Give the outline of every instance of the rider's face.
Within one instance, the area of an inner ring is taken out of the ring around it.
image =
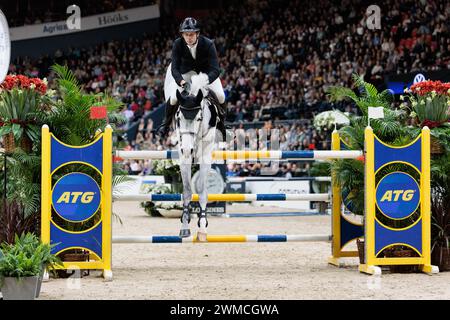
[[[196,43],[198,36],[198,32],[183,32],[182,35],[185,41],[188,45],[194,45]]]

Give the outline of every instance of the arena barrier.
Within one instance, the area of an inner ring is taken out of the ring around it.
[[[332,235],[208,235],[208,242],[245,242],[332,241],[332,254],[328,262],[338,266],[340,257],[357,257],[357,251],[344,251],[344,247],[357,238],[365,237],[365,263],[360,265],[359,271],[379,275],[381,270],[377,265],[392,265],[419,264],[423,272],[434,273],[438,271],[430,262],[430,182],[429,129],[425,127],[415,141],[404,147],[392,147],[378,140],[368,126],[365,134],[366,198],[365,230],[362,225],[350,222],[347,217],[351,210],[340,189],[333,184],[332,191]],[[50,133],[47,126],[42,127],[42,242],[56,244],[52,252],[58,254],[73,248],[88,250],[93,261],[77,262],[64,262],[63,268],[102,269],[105,279],[112,280],[111,261],[111,243],[149,243],[196,242],[191,238],[184,239],[170,236],[129,236],[113,237],[111,232],[112,180],[112,128],[107,126],[104,133],[98,133],[92,143],[82,146],[70,146],[61,142]],[[249,152],[216,152],[214,156],[223,159],[228,157],[249,159],[253,157],[261,159],[279,159],[286,158],[299,159],[303,156],[316,159],[361,159],[362,151],[348,151],[336,131],[332,137],[333,151],[306,151],[285,153],[279,151]],[[380,258],[379,254],[386,248],[399,243],[415,249],[418,257]],[[211,195],[210,200],[220,197],[225,201],[248,201],[261,200],[267,197],[280,201],[280,197],[286,200],[294,195],[239,195]],[[382,168],[393,163],[400,163],[409,165],[416,170],[420,178],[420,185],[409,174],[400,171],[378,176]],[[410,226],[394,229],[386,227],[380,220],[380,214],[389,219],[407,219],[416,214],[414,222]],[[115,154],[120,157],[148,158],[152,155],[172,158],[173,152],[167,151],[155,153],[143,151],[119,152]],[[81,172],[56,172],[70,164],[85,165],[95,173],[93,177]],[[145,195],[130,200],[146,201],[167,198],[171,201],[181,199],[181,195]],[[81,224],[90,226],[80,231],[73,231],[63,223]],[[309,198],[316,196],[323,201],[330,201],[329,194],[310,194],[306,195],[295,195]],[[55,182],[54,174],[61,177]]]

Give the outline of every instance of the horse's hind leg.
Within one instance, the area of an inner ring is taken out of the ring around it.
[[[207,199],[208,195],[207,190],[207,179],[208,175],[211,165],[210,163],[201,163],[200,166],[199,189],[199,196],[200,212],[198,218],[198,225],[199,231],[198,229],[197,239],[200,241],[207,241],[207,229],[208,225],[206,209],[207,204],[208,200]]]
[[[190,203],[192,196],[191,183],[191,166],[192,160],[187,159],[183,159],[180,162],[180,171],[182,176],[183,188],[183,210],[181,218],[181,222],[180,237],[188,237],[191,235],[189,226],[190,220]]]

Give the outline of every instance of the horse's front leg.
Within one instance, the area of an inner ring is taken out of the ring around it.
[[[206,111],[204,121],[202,124],[203,128],[203,132],[208,132],[203,137],[199,143],[199,148],[197,152],[199,163],[200,174],[199,179],[199,193],[200,211],[198,223],[199,230],[196,238],[200,241],[207,241],[207,231],[208,223],[206,209],[208,198],[207,182],[210,169],[211,171],[212,155],[214,145],[215,131],[215,127],[209,128],[209,121],[210,113]]]
[[[206,209],[207,204],[208,200],[207,183],[208,174],[211,167],[211,163],[200,163],[200,173],[198,187],[199,196],[200,212],[198,218],[198,228],[199,228],[198,232],[197,237],[199,241],[207,241],[207,229],[208,225]]]
[[[180,170],[182,178],[183,186],[183,209],[181,218],[181,222],[180,237],[190,237],[190,230],[189,226],[190,220],[190,203],[192,198],[191,179],[192,154],[193,152],[192,144],[185,140],[189,140],[189,135],[185,135],[183,139],[184,144],[181,145],[180,152]]]

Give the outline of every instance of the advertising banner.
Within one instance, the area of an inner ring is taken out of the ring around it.
[[[159,18],[160,14],[158,5],[151,5],[153,6],[148,6],[125,10],[84,17],[80,16],[80,28],[70,29],[68,21],[61,21],[45,23],[13,28],[10,28],[10,35],[11,41],[16,41],[62,35],[109,27],[152,19]],[[83,12],[81,7],[81,16]],[[70,16],[68,13],[68,20]]]

